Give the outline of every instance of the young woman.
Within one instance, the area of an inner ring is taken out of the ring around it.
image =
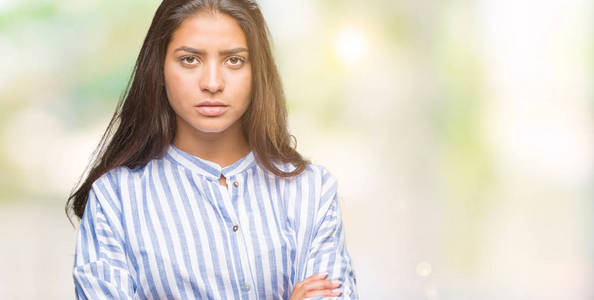
[[[256,3],[246,0],[164,0],[158,8],[143,44],[129,85],[103,137],[87,178],[69,198],[66,208],[80,219],[73,274],[77,299],[300,299],[315,297],[357,298],[356,280],[350,257],[346,249],[335,179],[324,167],[308,163],[293,147],[287,130],[285,102],[279,76],[271,53],[266,24]]]

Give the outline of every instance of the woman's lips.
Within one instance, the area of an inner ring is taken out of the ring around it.
[[[229,106],[223,105],[198,105],[196,107],[199,113],[205,116],[210,117],[215,117],[221,115],[227,111],[228,107]]]

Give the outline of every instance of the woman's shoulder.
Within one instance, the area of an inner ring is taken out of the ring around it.
[[[303,171],[297,175],[292,177],[288,177],[285,179],[292,180],[301,180],[305,179],[312,180],[329,181],[334,181],[336,180],[333,174],[329,169],[324,166],[320,164],[308,163]],[[284,172],[290,172],[295,170],[296,166],[290,163],[275,163],[275,166],[279,169]]]
[[[333,203],[337,202],[338,188],[338,184],[335,176],[329,169],[322,165],[318,164],[308,164],[302,173],[292,177],[280,178],[281,181],[280,188],[283,192],[283,200],[286,206],[288,220],[294,225],[298,223],[305,224],[309,224],[305,227],[297,227],[302,228],[309,228],[319,223],[320,219]],[[294,170],[294,167],[287,170]]]
[[[335,183],[336,179],[329,169],[322,165],[318,164],[308,164],[303,173],[305,177],[312,178],[317,181],[318,181],[322,184]]]
[[[112,168],[96,179],[92,184],[91,189],[97,193],[101,193],[103,196],[113,198],[119,198],[123,185],[132,184],[137,181],[141,180],[144,176],[146,168],[152,161],[142,166],[134,169],[124,165]]]
[[[288,186],[292,186],[293,191],[297,192],[297,190],[301,191],[301,194],[306,193],[314,197],[312,198],[317,201],[326,199],[337,192],[338,186],[337,177],[326,167],[320,164],[310,163],[305,167],[304,171],[295,176],[280,178]],[[295,167],[289,164],[285,164],[281,170],[286,172],[295,170]]]
[[[136,176],[141,173],[146,166],[141,167],[133,169],[127,166],[121,165],[123,166],[118,166],[111,169],[106,172],[99,177],[94,183],[95,184],[101,183],[106,184],[115,184],[119,183],[122,177],[127,176]]]

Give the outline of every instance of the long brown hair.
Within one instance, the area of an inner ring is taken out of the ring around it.
[[[124,166],[134,169],[142,166],[153,159],[162,157],[175,136],[176,126],[176,116],[169,104],[165,89],[163,72],[166,49],[173,33],[186,18],[202,10],[227,14],[236,20],[246,36],[252,65],[252,80],[251,103],[241,119],[245,136],[259,164],[278,176],[288,177],[300,174],[309,163],[295,150],[295,139],[288,131],[285,99],[281,82],[271,51],[269,39],[269,30],[258,6],[254,1],[246,0],[163,0],[156,12],[142,46],[126,89],[106,130],[101,139],[85,172],[90,169],[86,178],[81,185],[82,177],[69,197],[65,209],[68,217],[71,209],[80,220],[82,218],[89,192],[94,181],[113,168]],[[292,163],[296,168],[290,172],[285,172],[276,167],[273,162]]]

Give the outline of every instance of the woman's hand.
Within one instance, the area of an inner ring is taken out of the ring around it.
[[[289,300],[301,300],[307,298],[319,296],[330,297],[335,297],[340,295],[342,291],[334,290],[342,284],[338,281],[334,280],[325,280],[327,273],[323,273],[321,274],[315,274],[307,278],[300,282],[295,285]]]

